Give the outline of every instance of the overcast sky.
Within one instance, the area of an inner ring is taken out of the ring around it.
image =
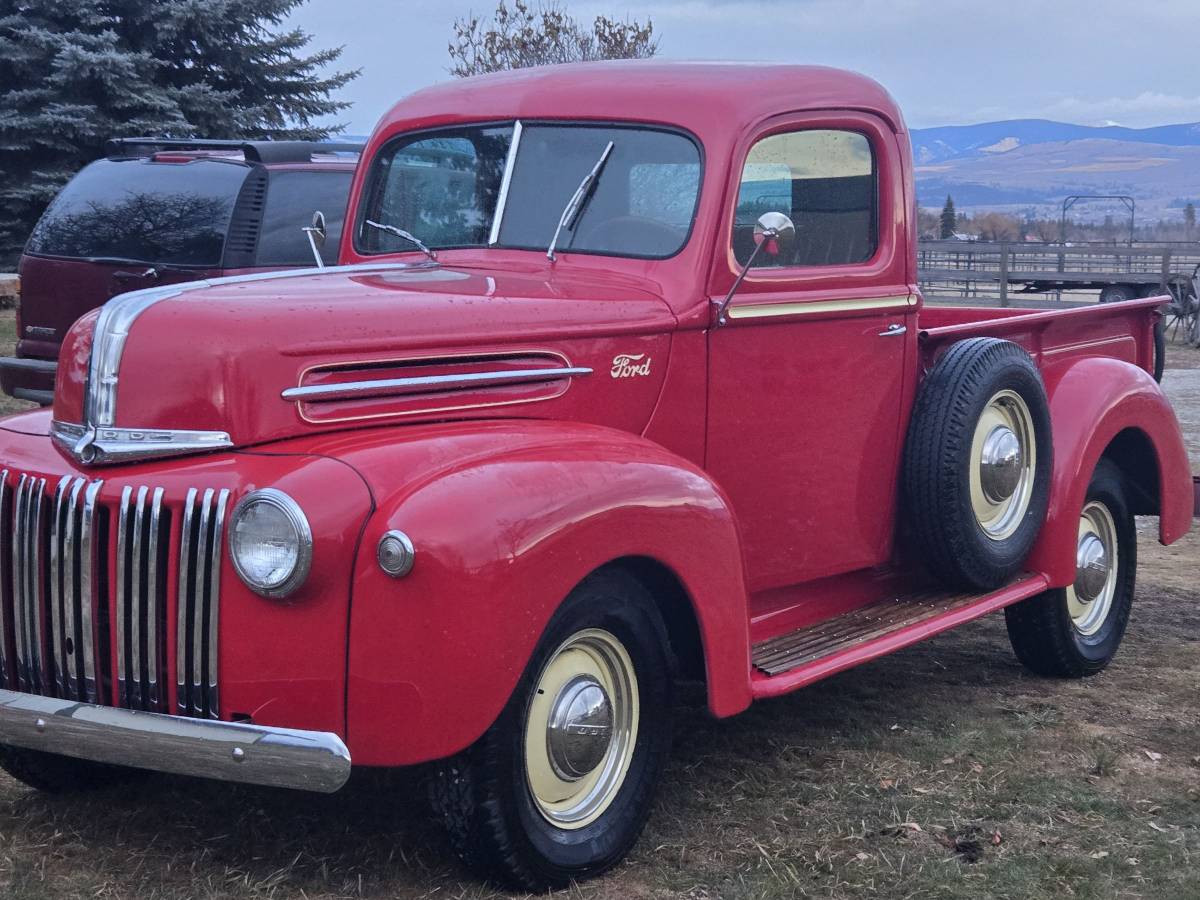
[[[567,9],[589,23],[597,13],[652,19],[660,38],[660,57],[674,59],[746,59],[828,64],[857,70],[881,80],[900,101],[911,127],[970,123],[1016,117],[1035,117],[1097,125],[1112,122],[1135,127],[1200,120],[1200,0],[816,0],[656,0],[638,5],[621,0],[603,3],[566,0]],[[313,35],[315,47],[343,45],[345,67],[361,67],[363,74],[343,91],[355,104],[345,117],[351,133],[367,133],[385,110],[407,92],[447,77],[447,44],[455,17],[494,9],[494,0],[308,0],[292,20]]]

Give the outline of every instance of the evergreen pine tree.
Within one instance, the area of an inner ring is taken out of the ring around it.
[[[0,0],[0,265],[11,264],[44,206],[79,168],[102,155],[105,141],[115,136],[291,138],[321,138],[342,129],[320,120],[349,107],[331,96],[358,72],[325,72],[341,55],[341,48],[308,52],[309,34],[282,26],[286,17],[302,0]]]
[[[957,224],[957,217],[954,204],[952,197],[948,195],[940,216],[940,235],[941,239],[948,239],[953,237],[955,233]]]
[[[1184,218],[1186,237],[1190,240],[1195,230],[1196,224],[1196,208],[1193,202],[1189,201],[1184,208]]]

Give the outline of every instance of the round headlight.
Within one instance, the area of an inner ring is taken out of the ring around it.
[[[312,553],[312,534],[306,517],[296,502],[286,494],[274,489],[261,489],[243,497],[233,511],[229,538],[231,558],[238,575],[249,588],[263,596],[278,598],[287,597],[304,582],[310,569]]]

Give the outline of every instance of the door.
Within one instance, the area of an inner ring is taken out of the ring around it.
[[[746,144],[730,220],[728,262],[713,275],[714,297],[718,301],[754,248],[753,225],[762,212],[784,212],[796,226],[796,240],[776,255],[761,253],[729,305],[725,324],[710,329],[709,406],[705,465],[729,495],[741,526],[748,580],[753,592],[879,565],[889,557],[893,540],[906,359],[915,338],[915,294],[909,290],[901,162],[894,133],[873,116],[847,113],[784,119],[765,128]]]

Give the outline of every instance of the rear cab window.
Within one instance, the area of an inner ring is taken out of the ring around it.
[[[856,131],[829,129],[808,129],[768,135],[752,146],[743,170],[734,224],[733,249],[738,262],[744,265],[754,249],[754,225],[761,214],[780,211],[792,220],[797,230],[794,252],[787,257],[759,254],[753,267],[814,267],[864,263],[874,255],[878,244],[878,166],[868,137]]]

